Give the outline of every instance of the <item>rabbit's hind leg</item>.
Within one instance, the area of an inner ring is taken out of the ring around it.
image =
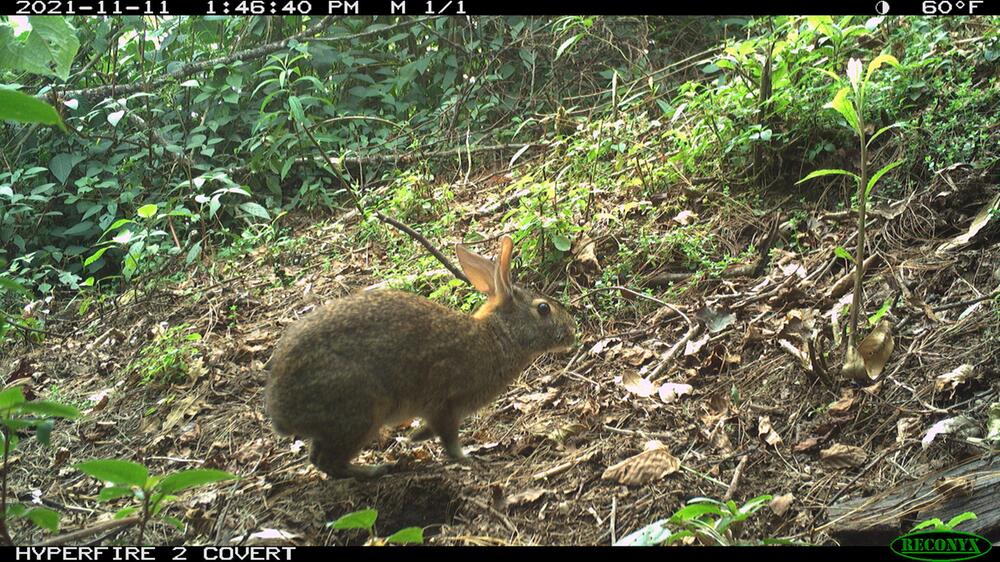
[[[325,434],[314,439],[310,456],[311,462],[318,468],[334,478],[355,478],[360,480],[377,478],[387,473],[390,467],[384,464],[367,466],[354,464],[350,462],[364,446],[374,438],[381,425],[365,419],[365,423],[342,422]]]

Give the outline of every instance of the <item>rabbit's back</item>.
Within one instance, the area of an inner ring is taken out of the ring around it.
[[[277,429],[282,433],[309,436],[327,430],[346,416],[368,416],[374,421],[392,423],[438,409],[442,403],[460,394],[481,391],[482,381],[476,382],[470,371],[474,365],[488,366],[496,354],[496,341],[471,317],[424,298],[401,291],[379,290],[355,294],[338,300],[318,309],[291,326],[274,351],[268,384],[267,407]]]

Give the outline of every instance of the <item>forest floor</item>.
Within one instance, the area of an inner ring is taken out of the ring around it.
[[[838,542],[827,507],[843,500],[871,496],[971,457],[990,454],[965,433],[945,433],[922,445],[934,423],[962,414],[982,437],[990,406],[1000,395],[1000,304],[990,297],[1000,284],[1000,248],[996,220],[978,216],[994,197],[986,177],[963,167],[941,173],[937,182],[870,213],[866,311],[873,314],[889,299],[895,349],[875,380],[845,382],[838,373],[844,346],[834,347],[831,323],[847,324],[839,314],[851,293],[850,268],[834,247],[853,248],[856,230],[851,213],[804,206],[758,213],[734,199],[722,207],[704,203],[719,193],[688,199],[692,214],[662,218],[663,231],[687,220],[709,221],[737,254],[752,242],[772,248],[769,261],[737,264],[715,275],[669,278],[684,289],[656,293],[668,306],[610,288],[625,304],[609,312],[590,288],[595,273],[618,252],[613,234],[591,233],[593,245],[573,254],[567,291],[580,328],[577,349],[537,360],[501,397],[466,421],[460,435],[475,463],[468,467],[450,462],[438,442],[408,443],[404,428],[389,428],[357,458],[358,463],[399,462],[398,470],[376,481],[334,480],[309,465],[308,446],[275,434],[264,411],[265,363],[284,328],[315,306],[381,281],[372,271],[387,258],[376,239],[362,246],[352,242],[358,215],[295,217],[295,243],[265,245],[168,282],[98,302],[80,316],[77,302],[51,309],[46,328],[65,337],[47,337],[42,345],[23,343],[0,363],[8,384],[22,384],[27,394],[75,404],[87,413],[79,422],[57,422],[49,449],[27,440],[11,459],[11,490],[28,499],[33,493],[61,511],[65,531],[106,519],[124,502],[97,503],[98,482],[71,467],[89,458],[126,458],[146,463],[154,473],[210,466],[236,473],[240,480],[183,494],[172,509],[188,525],[183,533],[161,524],[146,532],[150,544],[228,544],[284,541],[291,544],[360,544],[366,534],[331,530],[326,524],[346,513],[370,507],[378,510],[377,530],[382,537],[407,526],[422,526],[429,544],[523,545],[608,544],[677,510],[693,497],[731,498],[739,504],[765,493],[782,498],[751,517],[740,530],[740,538],[787,538],[819,545]],[[503,192],[503,175],[452,187],[460,217],[477,212],[480,231],[502,234]],[[180,326],[203,337],[161,349],[163,356],[191,349],[184,381],[143,383],[140,350],[167,339],[163,326]],[[444,250],[461,239],[469,220],[460,218],[446,236],[433,239]],[[132,543],[135,530],[119,530],[114,539]],[[24,541],[37,531],[16,528]],[[601,205],[621,205],[611,194]]]

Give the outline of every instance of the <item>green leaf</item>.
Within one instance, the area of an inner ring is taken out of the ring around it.
[[[238,477],[230,473],[224,471],[212,469],[189,469],[165,476],[159,483],[157,489],[164,494],[172,494],[189,488],[203,486],[214,482],[237,479]]]
[[[50,439],[53,423],[51,419],[47,419],[43,420],[36,421],[35,431],[36,431],[35,435],[37,440],[47,447],[50,443]]]
[[[23,403],[25,400],[22,390],[19,385],[0,392],[0,412],[8,409],[17,404]]]
[[[887,165],[875,172],[868,182],[866,189],[866,197],[870,194],[877,181],[884,175],[904,162],[906,160],[898,160]]]
[[[698,519],[707,514],[716,515],[723,515],[722,510],[716,505],[705,503],[696,503],[680,509],[671,516],[670,520],[674,522],[689,521],[689,520]]]
[[[19,293],[24,295],[28,295],[31,293],[22,285],[12,280],[0,276],[0,287],[8,291],[13,292]]]
[[[251,215],[269,221],[271,218],[267,210],[259,204],[252,202],[246,202],[239,205],[239,208]]]
[[[293,95],[289,97],[288,101],[290,110],[293,117],[298,123],[305,124],[305,116],[301,101],[298,97]]]
[[[550,237],[555,248],[560,251],[563,252],[569,251],[571,244],[571,240],[564,235],[560,234],[554,234]]]
[[[888,312],[891,307],[892,303],[894,299],[890,297],[890,298],[885,299],[882,305],[878,311],[872,315],[868,317],[868,321],[870,326],[876,326],[881,320],[884,315]]]
[[[947,529],[952,529],[959,524],[967,520],[974,520],[978,518],[974,512],[965,512],[950,519],[946,525]]]
[[[583,37],[582,33],[573,36],[563,42],[557,49],[555,57],[555,60],[558,60],[565,51],[570,47],[577,42]]]
[[[848,250],[847,250],[841,246],[837,246],[834,250],[835,255],[848,261],[849,262],[854,263],[854,257],[850,254]]]
[[[128,496],[133,496],[134,493],[131,487],[123,486],[117,486],[113,485],[102,488],[99,493],[98,498],[98,502],[105,502]]]
[[[146,483],[149,473],[146,467],[135,462],[113,459],[104,459],[100,460],[93,460],[75,464],[75,468],[93,477],[103,481],[121,485],[132,485],[143,487]]]
[[[58,531],[59,527],[59,522],[60,516],[56,511],[43,507],[34,507],[24,513],[24,517],[28,519],[38,526],[47,530],[54,532]]]
[[[905,122],[898,122],[881,128],[868,139],[866,146],[870,146],[874,141],[877,138],[884,133],[894,128],[900,128],[904,127],[909,124]]]
[[[424,539],[423,534],[423,529],[419,527],[409,527],[400,530],[386,538],[386,542],[393,544],[423,544]]]
[[[105,246],[100,248],[90,256],[82,263],[85,268],[102,257],[101,256],[111,247],[109,246]]]
[[[657,521],[642,528],[618,540],[614,546],[653,546],[662,543],[670,538],[673,532],[666,526],[668,522],[666,519]]]
[[[16,407],[19,411],[32,414],[43,417],[47,417],[76,418],[80,416],[79,410],[71,406],[62,404],[56,402],[55,401],[35,401],[25,402]]]
[[[55,156],[50,163],[49,168],[60,184],[65,182],[69,175],[75,165],[84,159],[83,156],[65,153],[62,153]]]
[[[27,512],[27,508],[24,504],[20,503],[11,503],[7,505],[6,518],[16,518],[21,517]]]
[[[147,219],[153,217],[157,213],[158,209],[158,204],[147,204],[142,206],[137,209],[137,214],[142,218]]]
[[[832,101],[825,106],[836,110],[844,117],[851,129],[860,134],[859,119],[853,104],[849,98],[850,88],[844,87],[838,91]]]
[[[334,521],[327,524],[328,527],[339,530],[362,529],[371,530],[377,518],[378,512],[374,509],[366,509],[347,514]]]
[[[840,169],[821,169],[812,172],[796,183],[797,185],[814,178],[830,175],[847,175],[853,177],[856,181],[860,181],[860,177],[851,172]]]
[[[162,515],[160,518],[169,524],[175,527],[178,531],[183,532],[185,528],[185,524],[181,520],[176,517],[168,515]]]
[[[50,72],[64,81],[68,79],[71,64],[79,48],[80,43],[73,28],[69,23],[69,18],[59,17],[32,16],[28,18],[32,28],[25,45],[25,51],[33,57],[43,57],[46,61],[45,66]]]
[[[139,506],[129,506],[119,510],[114,514],[113,518],[117,520],[123,519],[131,515],[139,510]]]
[[[886,63],[898,68],[900,64],[894,56],[887,54],[883,54],[878,56],[869,63],[865,78],[866,83],[868,81],[873,72]]]
[[[50,105],[29,95],[11,89],[0,87],[0,120],[13,121],[24,123],[37,123],[45,125],[57,125],[65,131],[65,126],[56,110]]]

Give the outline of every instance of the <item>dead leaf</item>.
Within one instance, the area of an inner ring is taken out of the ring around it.
[[[571,254],[574,260],[584,272],[601,272],[601,267],[595,253],[595,243],[588,235],[582,234],[574,240],[571,250]]]
[[[794,495],[789,493],[773,498],[769,503],[769,507],[774,514],[780,517],[786,513],[795,499]]]
[[[589,353],[593,355],[602,355],[607,349],[614,349],[621,346],[621,339],[616,337],[614,338],[607,338],[600,340],[590,349]]]
[[[709,338],[709,334],[706,332],[702,337],[697,340],[690,340],[686,343],[685,348],[684,355],[689,356],[698,353],[704,345],[708,342]]]
[[[188,415],[195,415],[203,409],[204,402],[199,400],[200,396],[196,393],[191,393],[186,396],[174,402],[161,427],[161,431],[166,432],[175,426]]]
[[[853,389],[845,389],[842,394],[842,398],[831,404],[829,408],[830,415],[842,415],[849,411],[856,399]]]
[[[908,417],[897,420],[897,433],[896,440],[897,444],[902,444],[908,439],[915,438],[919,431],[920,418],[916,417]]]
[[[814,436],[803,440],[797,443],[792,447],[792,451],[797,453],[810,451],[815,449],[819,447],[821,443],[820,439]]]
[[[622,378],[622,385],[630,392],[641,397],[648,397],[656,393],[656,388],[650,380],[641,376],[631,371],[627,371]]]
[[[553,401],[558,395],[558,389],[550,387],[543,392],[532,393],[516,397],[511,404],[513,408],[523,413],[527,414],[536,411],[543,406]]]
[[[835,444],[830,447],[820,451],[820,459],[827,465],[833,468],[850,468],[862,465],[866,460],[868,455],[866,451],[860,447],[841,444]]]
[[[725,329],[734,323],[736,319],[735,314],[717,310],[710,306],[705,306],[696,313],[696,316],[704,322],[709,333],[718,333]]]
[[[1000,194],[997,194],[989,204],[983,207],[973,220],[966,232],[944,243],[938,247],[938,252],[943,252],[956,249],[966,245],[982,230],[993,216],[992,210],[1000,206]]]
[[[969,364],[963,364],[949,372],[938,376],[935,380],[935,391],[939,392],[948,387],[954,392],[959,385],[979,377],[979,373],[975,371],[974,367]]]
[[[245,543],[243,534],[233,538],[230,542],[236,544],[244,544],[248,546],[280,546],[293,545],[295,540],[300,536],[283,530],[264,528],[260,531],[250,534]]]
[[[529,489],[513,495],[507,498],[506,505],[509,506],[526,505],[536,501],[549,492],[549,490],[539,488],[529,488]]]
[[[892,335],[892,323],[886,320],[882,320],[875,329],[858,344],[858,351],[863,360],[865,369],[869,378],[873,380],[879,376],[887,363],[895,345]]]
[[[680,383],[664,383],[658,390],[659,398],[665,403],[669,403],[686,394],[689,394],[693,389],[692,385]]]
[[[602,475],[602,479],[613,480],[626,485],[639,485],[658,480],[680,469],[680,461],[675,457],[664,447],[661,445],[633,456],[607,468]]]
[[[772,428],[769,416],[763,416],[759,418],[758,425],[758,436],[762,438],[767,443],[772,446],[776,447],[783,442],[781,438],[773,428]]]
[[[621,359],[633,366],[638,367],[644,364],[651,359],[655,357],[654,353],[648,349],[638,346],[621,352]]]

